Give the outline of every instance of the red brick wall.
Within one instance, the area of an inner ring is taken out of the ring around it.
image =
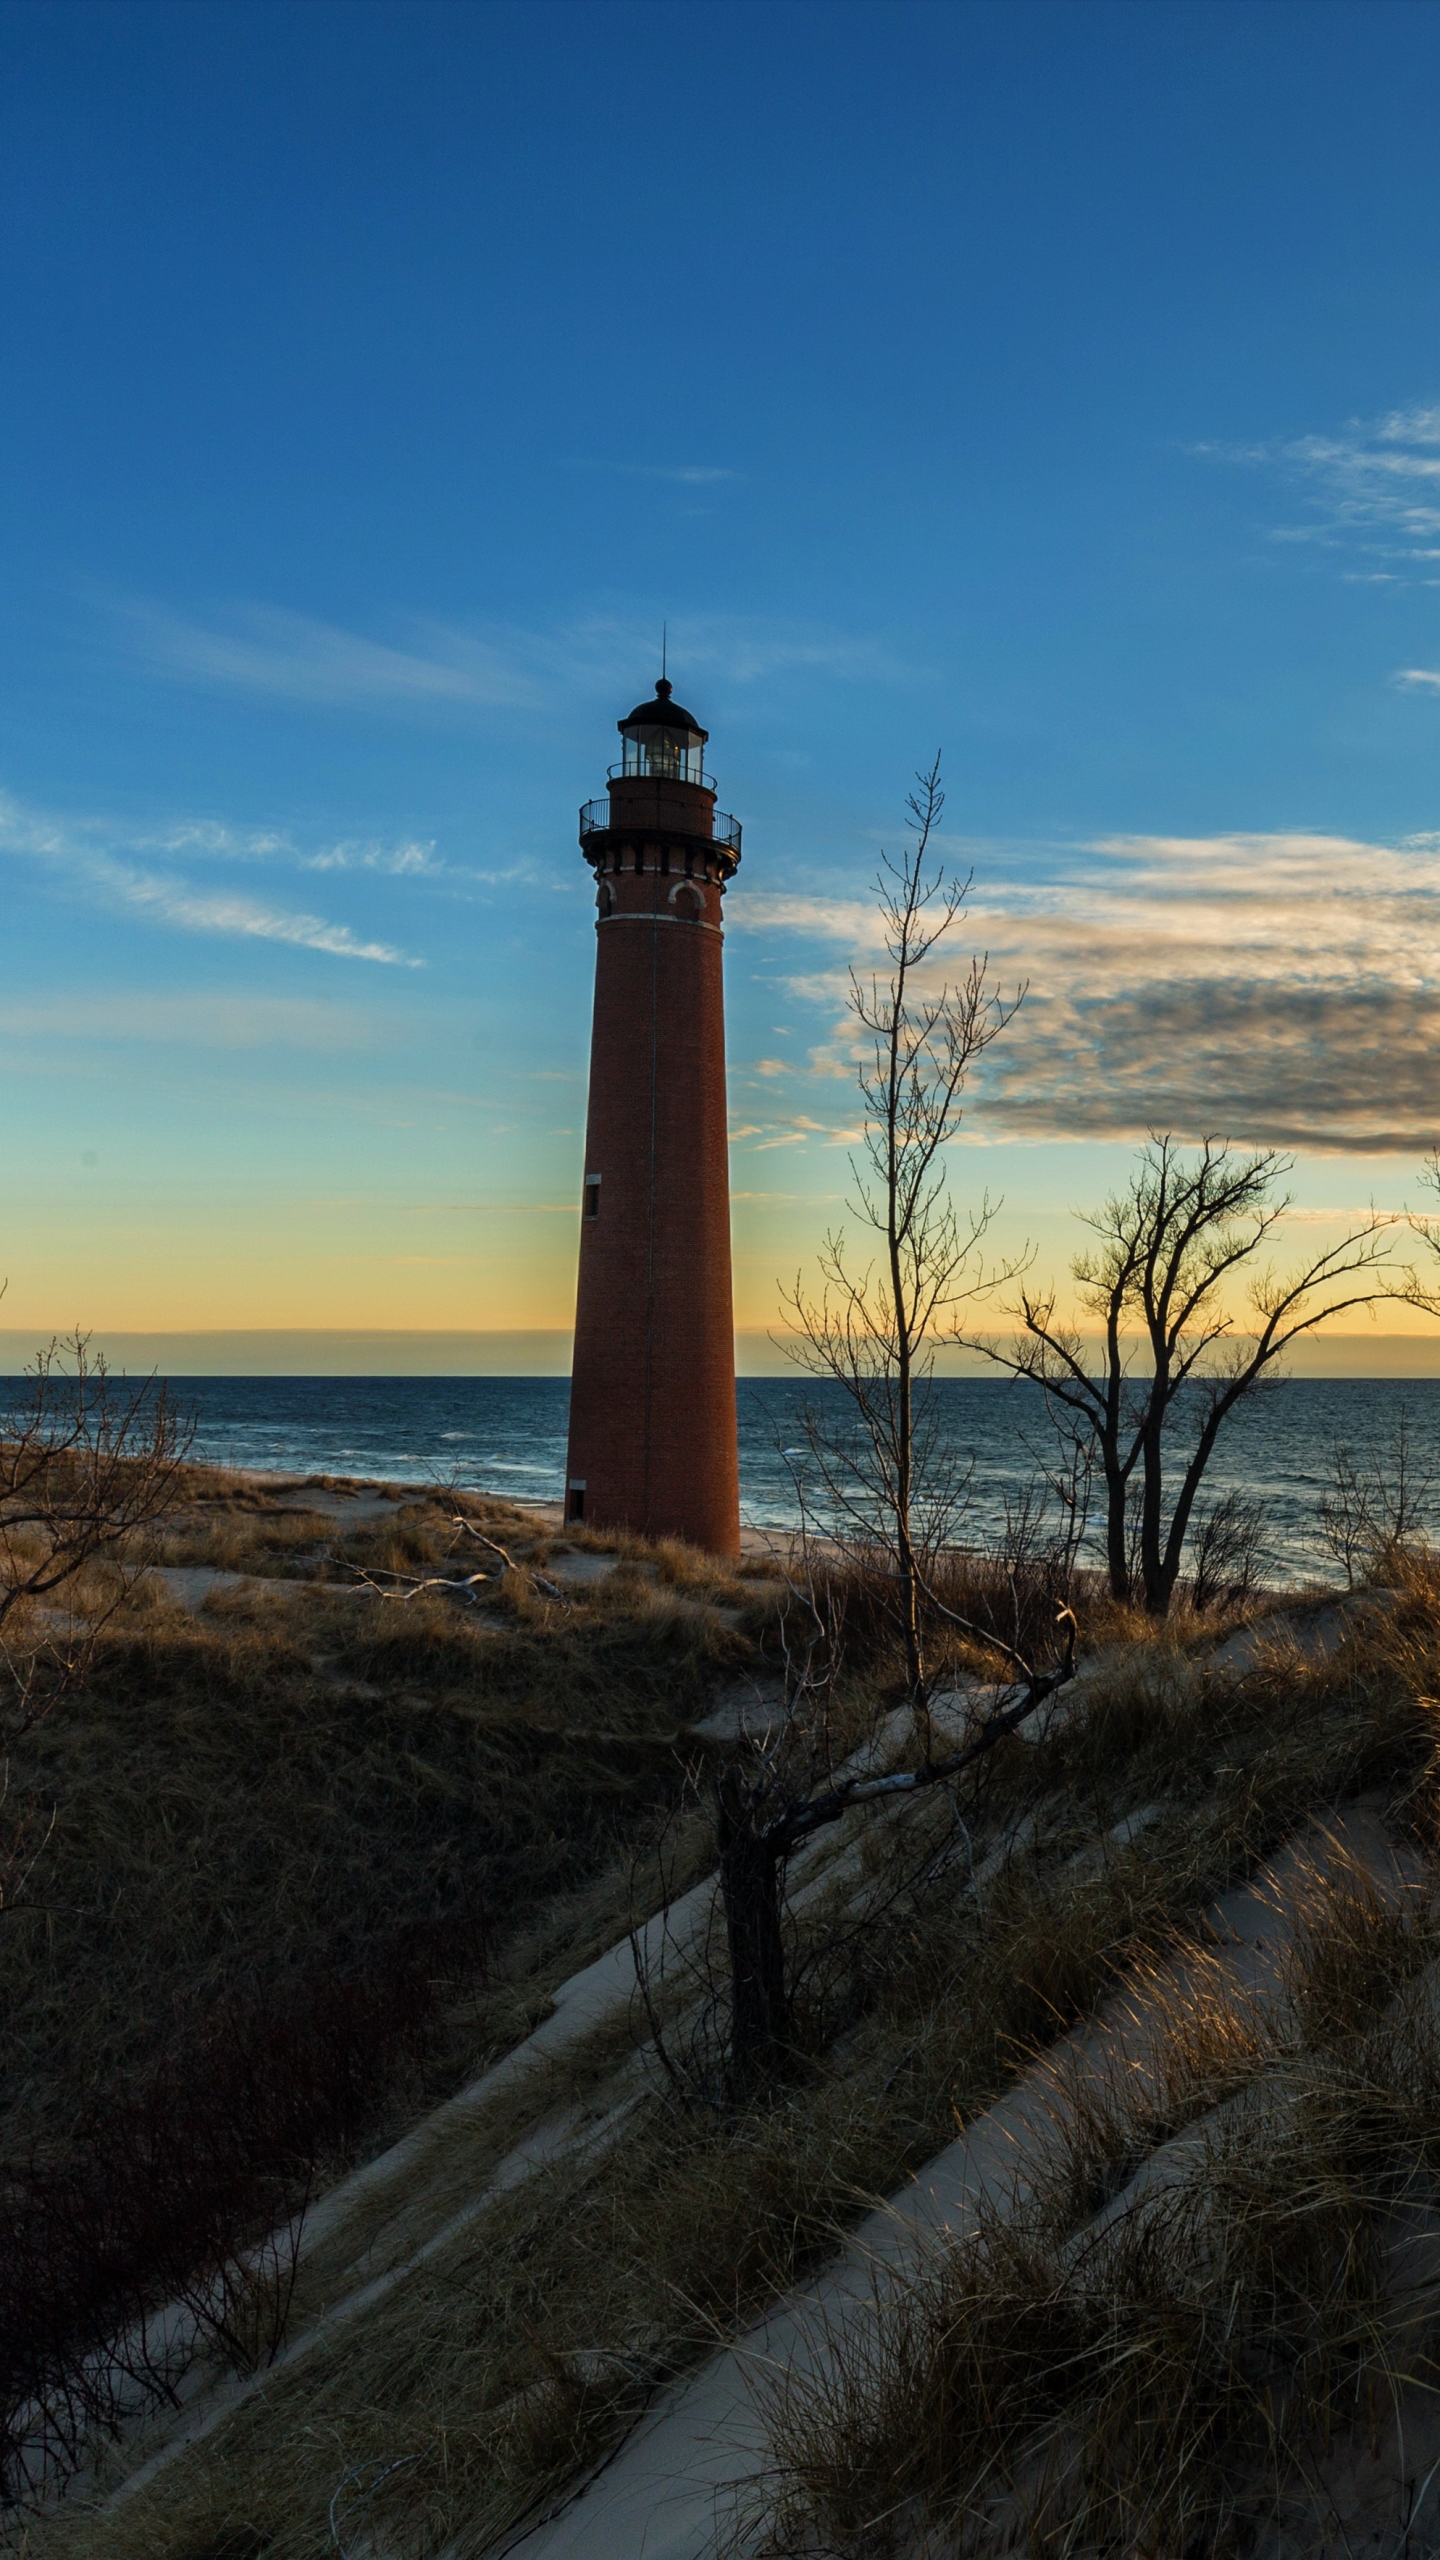
[[[685,786],[667,786],[665,818],[695,831],[683,835],[627,832],[618,784],[612,794],[612,831],[598,877],[597,956],[585,1173],[600,1176],[598,1215],[582,1218],[567,1482],[584,1481],[584,1519],[595,1526],[679,1536],[719,1554],[738,1553],[738,1509],[719,864],[704,848],[713,796]]]

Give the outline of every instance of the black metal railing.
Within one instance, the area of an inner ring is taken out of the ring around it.
[[[686,757],[673,763],[650,761],[642,766],[630,761],[615,764],[607,769],[607,779],[612,782],[619,780],[682,783],[714,792],[718,787],[714,775],[703,769],[699,762]]]
[[[611,804],[606,798],[593,800],[581,806],[579,817],[579,835],[582,846],[593,836],[610,833],[612,827]],[[700,838],[704,841],[712,840],[717,847],[739,859],[741,851],[742,831],[741,822],[734,816],[716,809],[713,814],[713,839]],[[663,827],[658,832],[667,832]]]

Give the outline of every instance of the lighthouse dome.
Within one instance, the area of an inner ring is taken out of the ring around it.
[[[654,699],[638,706],[616,725],[623,734],[639,728],[665,728],[703,742],[708,741],[708,734],[690,712],[672,701],[672,689],[667,679],[663,677],[657,683]]]
[[[648,774],[698,782],[703,779],[703,749],[709,735],[691,713],[673,701],[670,683],[663,675],[657,684],[654,699],[641,704],[616,724],[625,742],[623,768],[626,774]]]

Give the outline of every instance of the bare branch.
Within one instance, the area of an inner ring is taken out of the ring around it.
[[[126,1598],[146,1560],[140,1540],[172,1503],[191,1433],[162,1384],[114,1380],[83,1334],[53,1341],[37,1355],[21,1393],[0,1420],[0,1755],[5,1755],[85,1679],[105,1626]],[[0,1843],[0,1909],[14,1909],[50,1830],[42,1811],[9,1797]]]
[[[1166,1614],[1176,1585],[1194,1504],[1220,1429],[1236,1405],[1270,1378],[1289,1344],[1329,1322],[1395,1293],[1388,1276],[1393,1221],[1375,1215],[1283,1278],[1257,1264],[1289,1203],[1276,1189],[1292,1161],[1273,1149],[1242,1156],[1212,1137],[1187,1158],[1168,1135],[1155,1135],[1141,1153],[1128,1186],[1084,1220],[1097,1240],[1071,1264],[1080,1308],[1098,1324],[1104,1346],[1097,1364],[1077,1328],[1057,1322],[1054,1298],[1020,1297],[1011,1311],[1019,1330],[1010,1348],[988,1340],[976,1344],[995,1365],[1039,1383],[1047,1399],[1081,1417],[1093,1434],[1107,1496],[1106,1555],[1113,1595],[1129,1599],[1136,1532],[1145,1605],[1153,1614]],[[1164,1461],[1184,1412],[1192,1442],[1167,1511]],[[1249,1271],[1252,1325],[1244,1330],[1232,1302],[1233,1285]]]

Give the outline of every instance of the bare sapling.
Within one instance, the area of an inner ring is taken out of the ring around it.
[[[101,1632],[144,1565],[136,1544],[171,1504],[191,1434],[161,1383],[116,1381],[79,1332],[41,1351],[9,1408],[0,1415],[0,1808],[8,1802],[11,1752],[27,1733],[85,1679]],[[0,1822],[0,1915],[15,1908],[46,1835],[46,1824],[33,1808],[22,1806]],[[93,1568],[109,1568],[100,1582]]]
[[[1111,1597],[1123,1603],[1138,1597],[1152,1617],[1169,1615],[1199,1492],[1223,1427],[1242,1401],[1276,1378],[1288,1347],[1334,1319],[1394,1294],[1386,1274],[1393,1222],[1375,1214],[1299,1266],[1278,1273],[1264,1256],[1291,1202],[1278,1188],[1294,1160],[1271,1150],[1246,1155],[1210,1138],[1188,1157],[1169,1135],[1156,1135],[1141,1152],[1129,1183],[1084,1220],[1097,1240],[1071,1264],[1080,1321],[1061,1316],[1057,1291],[1021,1289],[1011,1309],[1018,1328],[1010,1345],[978,1337],[975,1343],[1000,1367],[1040,1385],[1049,1405],[1091,1435],[1103,1490],[1105,1555]],[[1227,1527],[1231,1545],[1239,1523],[1233,1513]]]
[[[783,1299],[793,1323],[781,1347],[830,1393],[807,1404],[802,1428],[830,1556],[857,1568],[882,1601],[899,1641],[919,1765],[883,1773],[870,1753],[835,1770],[827,1705],[843,1651],[833,1576],[818,1575],[808,1526],[792,1563],[781,1630],[787,1668],[785,1714],[761,1746],[740,1744],[716,1775],[717,1834],[730,1975],[731,2093],[744,2097],[778,2070],[790,2029],[782,1908],[788,1862],[800,1844],[859,1805],[886,1803],[962,1775],[1073,1674],[1075,1625],[1067,1605],[1057,1609],[1058,1656],[1042,1669],[1016,1624],[1013,1642],[963,1616],[938,1591],[968,1495],[968,1479],[943,1444],[930,1386],[938,1344],[953,1336],[962,1303],[1016,1275],[986,1268],[983,1245],[996,1211],[988,1199],[959,1212],[949,1195],[945,1149],[959,1134],[969,1077],[1023,1000],[996,992],[983,954],[947,975],[945,944],[963,914],[971,880],[949,875],[934,849],[943,803],[938,756],[908,801],[910,843],[898,861],[884,855],[876,890],[887,971],[850,972],[848,1011],[856,1034],[863,1131],[852,1165],[855,1217],[875,1243],[862,1262],[839,1231],[825,1237],[818,1294],[800,1277]],[[979,1641],[1010,1673],[955,1749],[937,1754],[929,1668],[935,1639],[942,1629]]]
[[[808,1405],[802,1427],[837,1546],[882,1579],[903,1651],[909,1696],[922,1729],[928,1706],[925,1632],[937,1559],[953,1544],[968,1488],[939,1443],[938,1417],[927,1395],[938,1343],[954,1335],[960,1305],[1016,1275],[987,1268],[983,1246],[998,1207],[988,1197],[960,1212],[949,1194],[945,1150],[960,1134],[967,1085],[976,1066],[1018,1011],[1024,988],[1005,998],[992,986],[986,955],[973,955],[957,975],[946,974],[947,943],[963,913],[972,878],[951,876],[932,850],[944,805],[938,756],[907,801],[910,842],[898,861],[883,853],[875,890],[888,972],[849,972],[848,1012],[855,1032],[863,1130],[852,1163],[854,1216],[876,1245],[861,1262],[841,1229],[826,1234],[818,1296],[800,1276],[782,1299],[793,1323],[780,1345],[799,1367],[840,1394]]]

